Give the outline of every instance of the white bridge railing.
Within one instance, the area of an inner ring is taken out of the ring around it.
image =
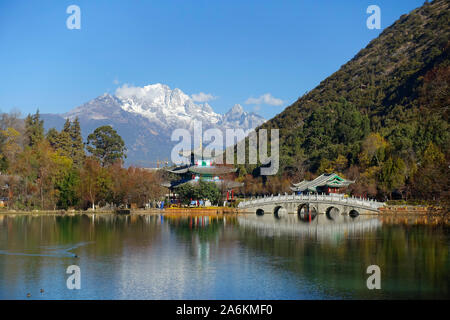
[[[360,207],[364,207],[373,209],[377,209],[385,205],[384,203],[375,200],[358,197],[349,197],[342,194],[303,194],[299,195],[293,194],[288,194],[280,195],[275,196],[273,195],[254,198],[239,203],[238,207],[243,209],[260,205],[271,204],[275,202],[279,203],[280,202],[319,202],[334,203],[344,205],[348,205]]]

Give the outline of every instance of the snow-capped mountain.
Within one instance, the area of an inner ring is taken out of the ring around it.
[[[265,120],[260,116],[252,112],[250,113],[245,112],[243,108],[240,104],[236,104],[225,114],[223,116],[220,123],[223,128],[230,128],[232,129],[237,128],[241,128],[248,132],[248,131],[253,129],[262,124]]]
[[[116,95],[122,102],[122,109],[129,112],[144,116],[153,122],[158,124],[162,127],[189,127],[193,120],[201,121],[210,124],[215,124],[219,123],[221,119],[221,115],[215,113],[207,103],[201,104],[195,104],[193,100],[187,95],[177,88],[172,90],[166,85],[160,84],[156,84],[143,87],[133,87],[123,86],[116,91]]]
[[[103,125],[111,125],[123,138],[127,147],[127,164],[146,166],[155,166],[156,160],[170,159],[170,152],[176,143],[170,140],[173,129],[181,128],[192,130],[195,121],[200,121],[204,130],[209,128],[230,129],[242,129],[247,133],[264,122],[264,118],[254,113],[245,112],[241,106],[237,104],[224,115],[214,112],[208,103],[195,103],[191,97],[177,88],[173,90],[164,84],[154,84],[141,87],[134,87],[124,86],[117,89],[115,95],[104,94],[64,114],[42,114],[46,129],[53,127],[61,129],[66,117],[72,120],[78,117],[80,122],[84,139],[96,128]]]

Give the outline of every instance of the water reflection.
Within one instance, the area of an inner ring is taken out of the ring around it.
[[[359,216],[354,218],[341,215],[335,215],[331,216],[328,214],[317,215],[305,214],[302,211],[298,216],[290,214],[285,219],[275,219],[270,215],[259,216],[251,215],[239,216],[238,221],[240,227],[253,230],[260,236],[274,236],[289,235],[303,238],[328,239],[335,239],[340,237],[359,236],[369,232],[372,233],[377,229],[381,227],[382,222],[374,216]]]
[[[16,252],[12,252],[4,250],[0,250],[0,255],[6,255],[29,256],[35,256],[58,257],[64,257],[79,258],[76,254],[71,251],[82,246],[87,245],[94,242],[81,242],[74,245],[69,246],[42,246],[38,247],[44,252],[40,253],[34,253]]]
[[[450,265],[449,255],[450,233],[448,225],[425,225],[416,223],[427,221],[425,217],[404,219],[403,217],[398,220],[391,217],[361,216],[354,218],[341,216],[331,219],[325,214],[318,215],[311,221],[297,218],[293,215],[281,221],[271,216],[258,217],[254,215],[239,217],[240,234],[239,239],[246,246],[258,254],[262,253],[274,259],[279,270],[289,271],[307,279],[314,286],[324,289],[323,294],[329,294],[333,297],[362,298],[393,298],[404,299],[409,298],[446,299],[450,297],[450,279],[448,272]],[[367,267],[373,264],[380,266],[382,274],[382,290],[369,291],[365,283]]]
[[[32,299],[237,299],[384,298],[449,298],[449,230],[447,226],[418,224],[424,218],[403,220],[399,224],[386,217],[360,216],[354,218],[328,214],[320,214],[311,219],[295,215],[281,215],[276,219],[270,215],[257,216],[213,215],[134,215],[128,216],[106,215],[15,215],[0,215],[0,299],[26,299],[26,292],[32,292]],[[366,267],[372,264],[378,264],[382,271],[382,290],[372,292],[366,288]],[[82,271],[82,290],[67,290],[65,269],[72,264],[78,264]],[[46,293],[39,293],[39,288],[44,288]]]

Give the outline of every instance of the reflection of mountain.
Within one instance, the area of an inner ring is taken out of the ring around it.
[[[337,298],[377,299],[385,298],[394,299],[418,298],[437,299],[449,298],[450,294],[449,286],[450,278],[447,271],[450,266],[448,255],[448,231],[444,227],[436,229],[420,226],[403,227],[372,222],[373,218],[368,217],[355,222],[345,221],[337,222],[327,221],[326,215],[320,215],[309,225],[300,221],[290,221],[294,225],[290,231],[287,223],[276,221],[272,215],[260,220],[254,217],[239,219],[240,231],[239,239],[242,244],[253,251],[255,256],[266,255],[283,274],[286,269],[300,278],[305,279],[321,292],[319,296],[326,296]],[[367,267],[375,264],[381,268],[382,280],[382,290],[368,290],[366,286],[367,274]]]

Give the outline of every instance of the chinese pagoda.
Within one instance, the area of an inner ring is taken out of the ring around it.
[[[213,182],[222,190],[227,192],[227,200],[234,200],[234,189],[243,186],[243,183],[238,182],[226,179],[224,176],[228,174],[236,172],[236,168],[223,165],[216,165],[213,159],[209,158],[205,159],[202,154],[202,149],[191,151],[181,153],[182,156],[190,159],[187,164],[175,167],[176,168],[167,168],[166,170],[171,173],[179,175],[181,179],[174,181],[168,181],[163,183],[162,186],[167,187],[172,194],[176,193],[176,188],[183,185],[188,184],[195,185],[200,181]]]
[[[354,182],[343,178],[334,173],[327,174],[323,174],[311,181],[304,180],[296,184],[293,184],[292,190],[298,194],[303,193],[325,193],[323,194],[340,193],[345,188]]]

